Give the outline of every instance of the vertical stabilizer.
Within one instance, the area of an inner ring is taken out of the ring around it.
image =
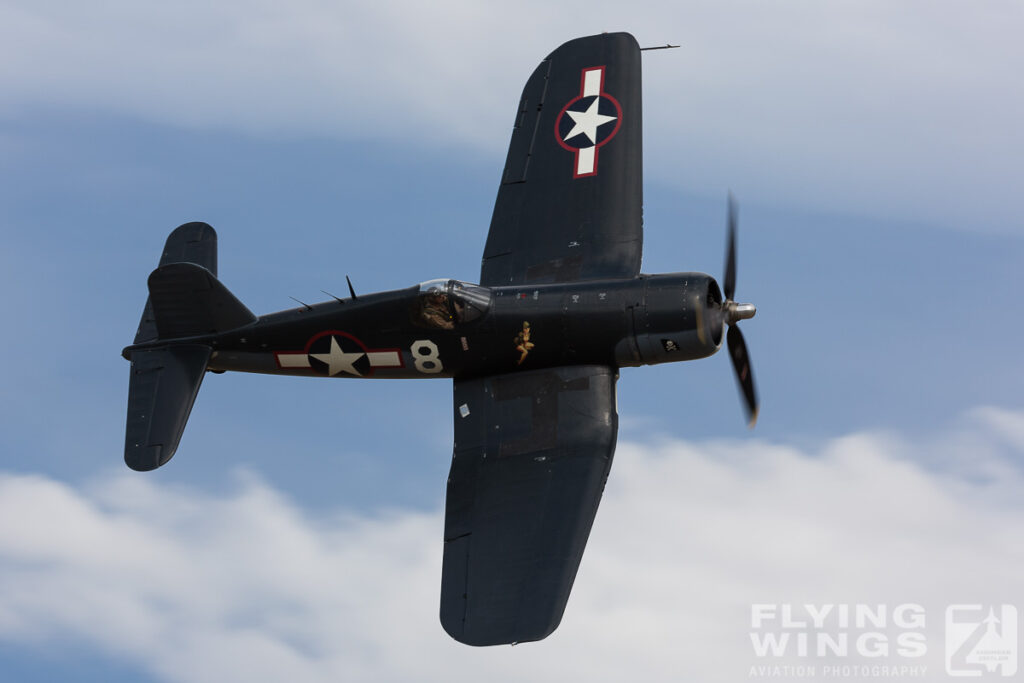
[[[175,339],[217,332],[249,323],[257,319],[217,279],[217,236],[212,227],[202,221],[180,225],[167,238],[158,267],[149,278],[150,293],[134,342],[143,348],[130,347],[122,353],[131,361],[124,459],[133,470],[148,471],[164,465],[175,453],[203,379],[212,350],[209,345]]]

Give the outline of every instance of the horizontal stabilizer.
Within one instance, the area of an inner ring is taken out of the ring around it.
[[[183,344],[154,350],[136,350],[132,353],[126,428],[125,463],[135,471],[150,471],[164,464],[174,455],[202,381],[212,349],[206,345]]]
[[[203,222],[190,222],[180,226],[170,233],[167,239],[158,266],[179,262],[190,262],[204,267],[215,276],[217,275],[217,234],[211,226]],[[135,344],[157,340],[157,331],[151,305],[148,299],[134,340]]]
[[[150,295],[149,299],[159,338],[168,339],[223,332],[249,324],[258,318],[243,304],[206,268],[192,263],[176,262],[158,267],[150,276],[148,282]]]

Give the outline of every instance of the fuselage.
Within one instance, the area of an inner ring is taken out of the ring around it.
[[[618,367],[695,359],[713,354],[722,344],[722,322],[712,314],[722,299],[714,279],[703,273],[677,273],[628,279],[484,288],[452,280],[431,281],[415,287],[358,296],[265,315],[250,325],[218,335],[197,336],[193,341],[213,348],[207,369],[214,372],[232,371],[309,376],[394,378],[473,377],[541,367],[590,364]]]

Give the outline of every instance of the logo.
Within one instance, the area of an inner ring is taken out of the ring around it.
[[[749,678],[820,679],[936,679],[937,672],[929,671],[928,660],[927,614],[924,605],[909,602],[900,604],[838,603],[811,604],[775,603],[751,603],[749,633],[754,659],[748,671]],[[995,680],[1018,676],[1018,609],[1011,604],[952,604],[945,608],[945,672],[952,677],[971,677]]]
[[[586,177],[596,175],[598,166],[598,150],[615,136],[621,124],[622,114],[621,106],[615,98],[604,91],[605,66],[582,69],[580,93],[563,107],[556,118],[554,131],[556,139],[561,146],[575,155],[574,168],[574,178]]]
[[[748,672],[749,678],[795,679],[887,679],[926,678],[928,673],[925,660],[928,650],[926,638],[926,615],[924,607],[915,603],[886,604],[844,603],[809,604],[766,603],[751,605],[750,638],[755,659]]]
[[[946,671],[950,676],[969,677],[990,676],[994,674],[1004,677],[1013,676],[1017,671],[1017,638],[1018,616],[1017,610],[1013,605],[985,606],[978,604],[961,604],[947,606],[945,622]]]

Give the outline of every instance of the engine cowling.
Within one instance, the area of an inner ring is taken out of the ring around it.
[[[712,355],[722,346],[724,325],[721,314],[722,294],[715,279],[703,273],[678,273],[665,275],[645,276],[641,307],[634,310],[634,338],[642,364],[653,364],[702,358]]]

